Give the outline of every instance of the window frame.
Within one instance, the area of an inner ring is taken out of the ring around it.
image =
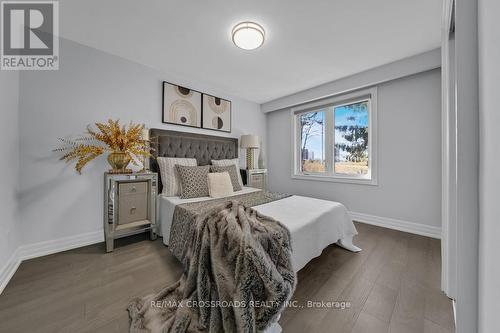
[[[291,144],[292,148],[291,175],[292,179],[297,179],[369,185],[378,185],[377,136],[377,87],[367,88],[353,92],[340,94],[318,101],[305,104],[291,108],[291,121],[292,131]],[[368,103],[368,176],[358,176],[335,174],[334,170],[335,124],[335,108],[368,100]],[[309,173],[301,171],[301,139],[299,116],[301,114],[309,112],[319,111],[328,108],[334,108],[329,112],[325,112],[325,159],[326,173]]]

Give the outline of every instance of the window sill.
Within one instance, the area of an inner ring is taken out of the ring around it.
[[[292,174],[292,179],[317,181],[328,182],[346,183],[351,184],[377,186],[378,184],[376,179],[370,179],[354,178],[334,176],[311,175],[301,174]]]

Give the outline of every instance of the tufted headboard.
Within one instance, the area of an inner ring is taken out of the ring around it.
[[[150,135],[151,145],[155,150],[150,161],[150,167],[152,171],[159,173],[159,169],[156,157],[196,158],[199,165],[209,165],[212,159],[230,159],[238,157],[238,138],[233,138],[223,137],[183,132],[159,129],[150,129]],[[159,179],[159,194],[162,190],[161,176]]]

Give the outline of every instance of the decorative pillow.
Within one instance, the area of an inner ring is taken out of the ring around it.
[[[181,187],[181,192],[180,197],[183,199],[209,196],[207,176],[208,176],[210,167],[209,165],[205,166],[188,166],[176,165],[177,170],[179,174],[180,181]]]
[[[162,194],[166,196],[176,196],[180,195],[180,185],[178,172],[175,166],[177,165],[192,166],[197,166],[197,161],[193,158],[180,158],[162,157],[158,157],[157,159],[160,171],[160,174],[163,186]]]
[[[217,172],[215,173],[209,173],[207,177],[208,183],[209,196],[214,198],[218,198],[230,196],[234,193],[233,190],[233,186],[229,172]]]
[[[227,172],[229,174],[232,185],[233,191],[240,191],[242,188],[239,183],[238,175],[239,173],[235,165],[225,166],[216,166],[212,165],[210,168],[210,172],[215,173]]]
[[[211,162],[213,166],[226,166],[235,165],[237,170],[238,180],[240,187],[243,187],[243,183],[240,172],[239,171],[239,159],[237,158],[233,159],[213,160]]]

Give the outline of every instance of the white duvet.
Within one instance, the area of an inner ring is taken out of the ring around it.
[[[292,258],[294,269],[297,271],[304,267],[311,259],[320,255],[327,246],[340,241],[340,245],[354,251],[361,250],[352,245],[352,237],[358,233],[345,206],[337,202],[293,195],[293,196],[254,207],[258,211],[263,214],[274,218],[287,226],[291,233],[293,253]],[[189,199],[181,199],[177,197],[167,197],[159,195],[159,217],[160,235],[162,235],[164,244],[168,246],[171,224],[176,204],[209,200],[209,197]],[[259,190],[252,188],[246,187],[241,191],[235,192],[234,196]]]

